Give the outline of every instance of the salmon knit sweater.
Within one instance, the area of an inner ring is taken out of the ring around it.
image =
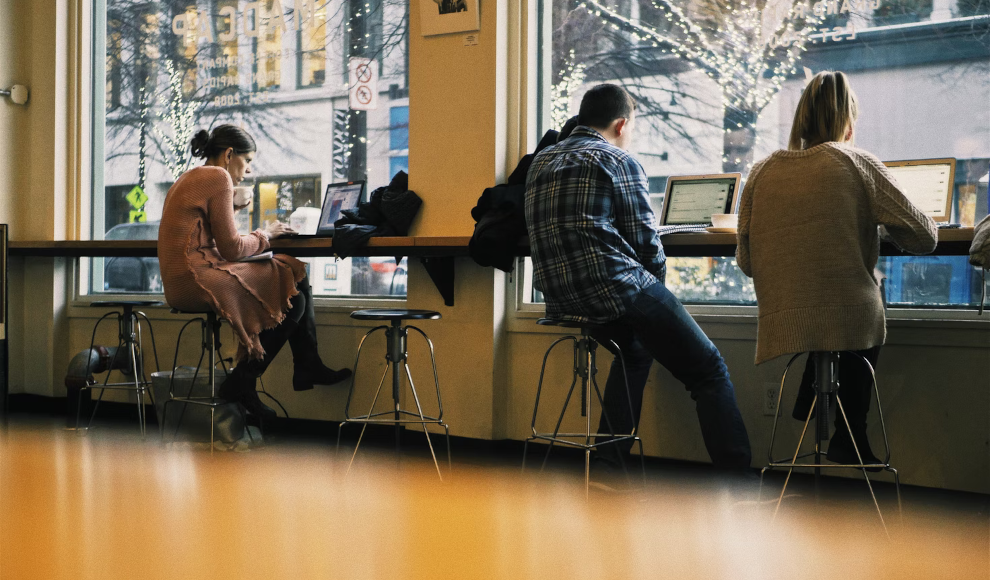
[[[259,230],[244,236],[238,234],[234,220],[232,181],[227,171],[220,167],[202,166],[188,171],[179,177],[166,196],[159,232],[158,254],[165,297],[170,307],[191,311],[212,310],[229,322],[239,342],[237,362],[250,358],[261,358],[264,354],[258,335],[262,330],[275,327],[284,319],[290,298],[298,293],[296,285],[305,275],[305,267],[298,259],[278,254],[270,261],[236,262],[241,258],[259,253],[269,248],[268,240]]]
[[[909,202],[886,167],[871,153],[830,141],[802,151],[780,150],[754,165],[744,189],[739,211],[737,263],[746,275],[753,277],[759,309],[756,363],[761,363],[785,354],[812,351],[860,350],[883,344],[885,337],[885,320],[883,304],[875,268],[879,253],[878,225],[884,226],[892,240],[909,253],[929,253],[936,247],[937,231],[934,221]]]

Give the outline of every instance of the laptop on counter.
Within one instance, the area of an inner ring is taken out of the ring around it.
[[[941,227],[947,226],[950,219],[956,160],[952,158],[911,160],[883,162],[905,192],[906,197],[926,215],[930,217]]]
[[[661,235],[683,231],[703,231],[712,225],[712,214],[729,214],[735,212],[736,198],[741,178],[739,173],[681,176],[671,176],[667,181],[663,205],[659,221]]]
[[[327,186],[318,222],[314,230],[306,231],[301,231],[288,237],[297,239],[302,238],[319,238],[332,237],[334,232],[334,222],[341,218],[343,210],[355,209],[363,198],[366,181],[351,181],[332,184]]]

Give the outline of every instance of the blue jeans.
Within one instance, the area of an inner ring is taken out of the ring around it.
[[[639,423],[644,390],[653,361],[657,361],[685,385],[694,401],[705,445],[713,464],[718,468],[731,470],[749,468],[751,461],[751,450],[747,432],[737,405],[727,368],[718,350],[674,295],[660,282],[642,290],[623,316],[591,334],[602,346],[615,354],[611,340],[619,346],[625,359],[631,400],[627,399],[619,356],[614,358],[604,392],[604,407],[598,433],[627,433]],[[596,457],[614,465],[620,464],[620,458],[628,455],[633,442],[624,441],[598,448]],[[595,440],[600,443],[611,438],[602,437]]]

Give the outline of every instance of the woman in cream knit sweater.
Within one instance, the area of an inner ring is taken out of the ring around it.
[[[930,253],[936,245],[936,224],[908,201],[888,170],[874,155],[852,146],[858,104],[846,77],[842,72],[819,72],[803,91],[794,119],[788,150],[779,150],[754,165],[744,189],[739,212],[737,263],[754,281],[759,310],[756,364],[787,354],[814,351],[853,351],[875,364],[885,337],[885,320],[879,280],[875,271],[879,247],[878,225],[907,253]],[[869,372],[855,357],[843,358],[840,368],[840,396],[865,464],[875,461],[866,439],[866,418],[871,394]],[[858,464],[845,424],[837,417],[836,432],[829,449],[828,460]],[[806,369],[803,392],[808,393],[813,369]],[[799,419],[804,420],[809,409],[806,405]]]

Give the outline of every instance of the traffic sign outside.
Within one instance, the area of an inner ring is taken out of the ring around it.
[[[136,186],[124,197],[134,209],[139,209],[143,208],[148,199],[147,195],[140,186]]]
[[[378,64],[376,60],[362,57],[353,57],[349,59],[348,68],[349,107],[353,110],[372,110],[377,109],[378,101]]]

